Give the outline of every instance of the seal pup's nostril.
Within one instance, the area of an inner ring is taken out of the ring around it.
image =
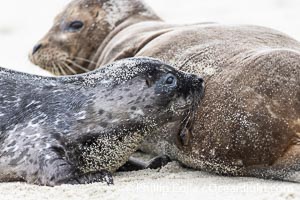
[[[198,83],[202,85],[204,84],[204,79],[199,77],[198,76],[197,81]]]
[[[193,86],[198,87],[204,87],[205,83],[203,78],[196,75],[192,75],[192,77],[191,81]]]
[[[39,45],[34,46],[32,53],[33,54],[35,54],[42,46],[42,44],[37,44]]]

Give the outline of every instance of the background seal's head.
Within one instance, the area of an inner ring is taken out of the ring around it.
[[[108,34],[125,21],[133,21],[135,22],[142,19],[157,20],[158,18],[146,4],[140,0],[76,0],[70,3],[63,12],[62,12],[54,19],[54,24],[46,36],[37,43],[32,50],[29,55],[30,60],[35,64],[57,75],[67,75],[87,72],[92,59],[99,47],[108,35]]]

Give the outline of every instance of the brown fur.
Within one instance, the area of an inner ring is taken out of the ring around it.
[[[149,138],[142,146],[143,150],[151,153],[165,154],[189,167],[195,168],[222,174],[259,177],[300,182],[300,152],[298,143],[300,132],[300,46],[299,42],[278,31],[258,26],[227,26],[216,24],[199,24],[182,26],[167,24],[155,16],[145,18],[140,12],[136,11],[109,30],[100,18],[90,19],[103,25],[98,26],[108,32],[77,33],[76,40],[70,37],[70,41],[76,44],[84,45],[88,39],[96,37],[93,50],[84,50],[88,55],[84,57],[98,63],[85,66],[89,70],[122,58],[137,56],[148,56],[158,58],[175,66],[179,69],[204,76],[206,83],[206,96],[202,105],[198,111],[197,119],[185,137],[188,140],[183,143],[177,142],[181,136],[178,130],[178,124],[170,124]],[[47,39],[59,34],[58,30],[49,33],[42,41],[47,41],[56,48],[66,47],[67,42],[55,43]],[[75,2],[68,6],[65,13],[68,18],[74,15],[69,13],[70,10],[77,9],[79,4]],[[77,13],[80,17],[85,19],[85,9],[78,9]],[[128,0],[127,3],[132,5],[143,4],[137,0],[132,1]],[[88,13],[94,9],[104,11],[100,6],[93,6]],[[56,23],[62,22],[62,18],[58,16]],[[47,53],[41,51],[40,55]]]

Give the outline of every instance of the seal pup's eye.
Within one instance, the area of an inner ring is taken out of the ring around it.
[[[174,86],[177,84],[177,78],[172,74],[167,74],[165,78],[165,82],[164,83],[165,85]]]
[[[84,25],[84,23],[80,21],[77,20],[72,22],[67,26],[66,30],[67,28],[67,30],[72,32],[80,30]]]
[[[170,77],[166,80],[166,84],[173,84],[174,80],[174,77]]]

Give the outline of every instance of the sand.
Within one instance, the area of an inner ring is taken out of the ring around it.
[[[23,183],[0,183],[0,200],[21,199],[26,200],[59,199],[91,199],[166,199],[201,199],[214,200],[218,199],[231,200],[237,199],[262,200],[271,200],[282,199],[287,200],[300,199],[300,184],[262,180],[253,178],[225,177],[218,176],[198,171],[191,170],[180,167],[176,161],[159,170],[147,170],[125,173],[118,173],[114,175],[115,185],[96,184],[75,186],[45,187],[34,186]],[[206,21],[230,24],[253,24],[271,27],[284,32],[299,40],[300,40],[300,0],[221,0],[148,0],[149,4],[167,21],[174,23],[193,23]],[[37,41],[41,38],[51,25],[53,18],[69,0],[13,0],[3,1],[0,10],[0,65],[4,67],[34,74],[49,75],[48,73],[31,64],[27,59],[27,55]]]
[[[74,186],[67,185],[55,187],[43,187],[30,185],[23,183],[6,183],[0,184],[0,198],[4,200],[23,199],[29,200],[46,199],[53,199],[57,200],[74,199],[79,200],[87,199],[91,200],[108,199],[128,199],[132,200],[137,199],[170,199],[174,200],[179,199],[198,199],[215,200],[219,199],[226,200],[239,200],[243,199],[248,200],[275,200],[279,199],[290,200],[300,198],[300,185],[293,183],[287,183],[263,180],[252,178],[242,178],[236,177],[232,178],[216,176],[203,172],[190,170],[180,167],[177,162],[173,162],[159,170],[144,170],[135,172],[117,173],[115,176],[115,183],[112,187],[99,183],[95,184]]]

